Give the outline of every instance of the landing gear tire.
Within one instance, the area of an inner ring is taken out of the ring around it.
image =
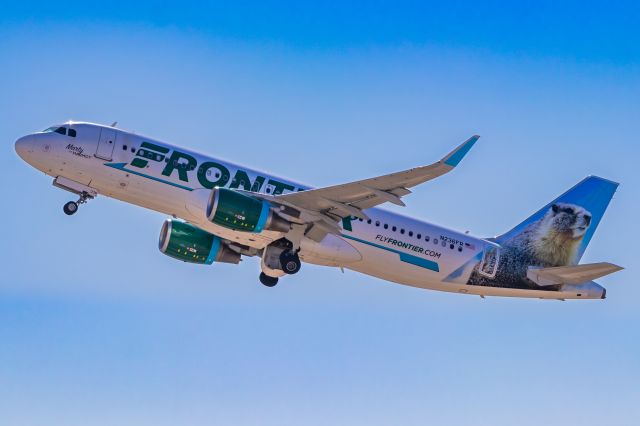
[[[289,250],[286,250],[281,253],[280,258],[281,267],[283,271],[287,274],[291,275],[299,272],[301,267],[301,263],[299,257],[297,253],[293,253]]]
[[[77,202],[73,201],[68,202],[63,206],[63,210],[66,215],[72,215],[76,213],[79,209],[79,205],[87,203],[87,201],[94,198],[96,194],[92,195],[86,192],[81,192],[79,198]]]
[[[77,202],[71,201],[69,202],[68,202],[63,206],[63,210],[66,215],[71,215],[75,214],[78,210],[79,207]]]
[[[278,278],[269,276],[263,273],[260,273],[259,279],[262,284],[268,287],[274,287],[278,282]]]

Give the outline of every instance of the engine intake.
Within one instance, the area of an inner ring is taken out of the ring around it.
[[[253,232],[258,233],[264,230],[268,230],[280,232],[288,232],[290,229],[290,223],[278,215],[273,209],[269,202],[229,189],[216,187],[212,191],[207,206],[206,214],[209,221],[218,225],[237,231]]]
[[[241,255],[231,249],[218,237],[188,223],[172,219],[167,219],[163,224],[160,234],[159,241],[159,248],[161,252],[173,258],[187,262],[199,264],[212,264],[213,262],[230,263],[236,264],[240,262]]]

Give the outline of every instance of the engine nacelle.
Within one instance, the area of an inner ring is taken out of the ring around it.
[[[159,248],[161,252],[173,258],[187,262],[199,264],[211,264],[214,262],[231,263],[236,264],[240,262],[241,255],[231,249],[218,237],[185,222],[172,219],[167,219],[163,224],[160,235],[159,242]]]
[[[212,191],[208,201],[206,213],[208,220],[213,223],[236,231],[253,232],[258,233],[264,230],[268,230],[280,232],[288,232],[290,229],[290,223],[278,215],[273,209],[269,202],[229,189],[216,187]]]

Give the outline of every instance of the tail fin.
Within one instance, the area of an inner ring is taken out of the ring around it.
[[[596,176],[589,176],[515,227],[495,240],[500,244],[508,244],[526,231],[536,234],[532,237],[542,241],[550,241],[554,239],[555,243],[574,245],[575,255],[570,263],[577,263],[582,256],[594,233],[613,195],[619,184]]]

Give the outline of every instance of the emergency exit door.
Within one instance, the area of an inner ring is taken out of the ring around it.
[[[99,158],[104,160],[111,161],[115,145],[116,135],[116,130],[107,128],[102,128],[100,134],[97,150],[95,156]]]

